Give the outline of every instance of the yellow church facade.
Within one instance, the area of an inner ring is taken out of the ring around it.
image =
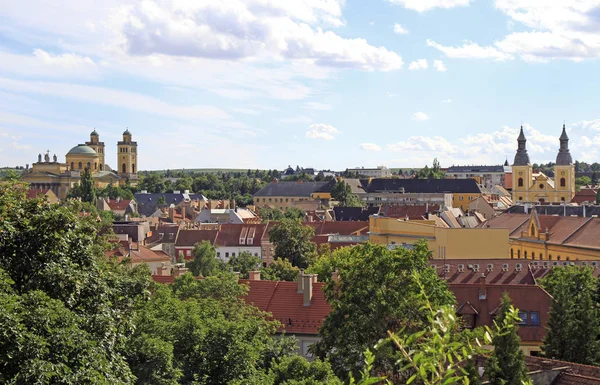
[[[533,168],[530,162],[526,147],[526,140],[522,126],[518,140],[518,147],[512,168],[512,196],[513,202],[530,203],[569,203],[575,194],[575,167],[568,146],[569,139],[566,133],[564,124],[562,133],[559,139],[560,143],[560,147],[554,168],[554,178],[551,178],[542,173],[534,173]]]
[[[113,171],[105,162],[105,147],[98,134],[95,129],[90,135],[90,141],[73,147],[66,155],[64,163],[60,162],[55,154],[51,161],[49,151],[42,158],[42,154],[38,154],[38,161],[24,173],[22,179],[29,184],[31,189],[51,190],[60,200],[67,197],[70,191],[80,180],[82,174],[86,168],[91,172],[97,188],[103,188],[109,185],[122,185],[128,182],[135,185],[138,179],[137,172],[137,143],[132,141],[132,136],[128,129],[123,134],[123,140],[117,143],[117,160],[120,165],[118,171]]]

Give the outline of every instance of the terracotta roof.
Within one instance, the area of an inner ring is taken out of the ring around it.
[[[167,262],[171,261],[171,257],[167,254],[161,251],[154,251],[147,248],[143,246],[139,246],[139,250],[130,250],[130,254],[131,260],[133,264],[139,263],[150,262]]]
[[[124,210],[128,207],[131,202],[131,200],[121,200],[119,201],[114,199],[110,199],[106,198],[105,200],[110,208],[111,210],[118,211]]]
[[[600,378],[598,378],[583,376],[567,372],[561,372],[552,383],[552,385],[600,385]]]
[[[435,259],[430,261],[430,265],[434,266],[438,275],[446,280],[450,284],[478,284],[481,276],[485,274],[487,284],[522,285],[535,285],[536,281],[529,268],[530,261],[517,259]],[[492,268],[488,271],[488,265]],[[519,270],[517,264],[521,265]]]
[[[240,239],[244,238],[244,245],[260,247],[262,238],[266,228],[266,225],[262,224],[225,224],[221,225],[213,245],[222,247],[227,246],[240,246]],[[248,239],[252,239],[252,243],[247,245]],[[195,230],[199,232],[203,230]]]
[[[48,191],[49,190],[37,189],[29,189],[27,193],[27,198],[30,199],[36,198],[40,196],[44,196]]]
[[[155,228],[152,232],[151,236],[146,239],[146,243],[149,244],[158,242],[165,243],[175,243],[177,236],[177,234],[181,228],[177,225],[173,224],[163,224],[165,225],[160,225]]]
[[[590,188],[584,188],[575,194],[571,201],[571,203],[578,203],[589,202],[593,203],[596,201],[597,191],[597,190]]]
[[[286,197],[284,196],[293,197],[310,197],[315,192],[325,192],[330,191],[333,185],[332,181],[326,182],[304,182],[300,183],[296,181],[292,182],[283,182],[280,181],[276,182],[272,182],[268,184],[262,189],[258,191],[253,195],[256,197],[267,197],[278,196]]]
[[[201,242],[205,240],[209,241],[214,246],[218,231],[219,230],[180,230],[178,234],[175,246],[180,247],[193,247],[197,243]]]
[[[280,321],[282,325],[279,331],[284,331],[289,334],[304,334],[317,335],[319,328],[331,310],[330,306],[326,301],[322,291],[323,283],[313,283],[313,296],[310,306],[304,306],[303,299],[303,294],[297,292],[298,286],[297,282],[259,281],[240,280],[240,283],[244,283],[248,284],[250,289],[245,299],[247,303],[253,304],[261,310],[271,313],[273,319]]]
[[[545,370],[550,370],[556,368],[569,368],[565,370],[571,375],[591,378],[600,379],[600,367],[596,366],[586,365],[569,362],[565,361],[550,359],[543,357],[525,356],[525,362],[530,371]],[[581,382],[571,382],[570,383],[578,384]],[[563,383],[567,384],[568,382]]]
[[[387,217],[405,219],[407,216],[409,220],[418,220],[422,219],[426,217],[427,213],[438,212],[441,206],[432,204],[433,205],[382,205],[379,211],[379,215]]]

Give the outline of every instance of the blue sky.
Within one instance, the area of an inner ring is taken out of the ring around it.
[[[285,168],[288,164],[323,169],[340,169],[357,166],[420,167],[438,157],[443,167],[455,164],[498,164],[514,157],[519,125],[524,126],[533,163],[555,160],[562,123],[566,122],[574,158],[591,162],[600,160],[599,62],[600,50],[600,0],[293,0],[187,0],[105,1],[63,0],[55,4],[42,0],[22,0],[4,3],[0,9],[0,165],[22,165],[36,161],[37,154],[48,149],[62,160],[71,147],[86,140],[94,127],[107,145],[107,164],[114,164],[116,142],[127,126],[139,144],[140,169],[223,167],[232,168]]]

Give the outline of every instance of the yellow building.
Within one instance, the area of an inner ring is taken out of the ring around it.
[[[283,181],[274,180],[262,189],[257,192],[253,195],[253,202],[257,209],[264,207],[276,208],[282,210],[293,207],[299,208],[305,211],[310,211],[319,209],[322,201],[327,201],[331,199],[331,189],[335,181],[320,182],[312,181],[308,182],[300,180],[287,182]]]
[[[544,260],[551,261],[600,260],[600,218],[592,217],[539,215],[534,208],[530,214],[503,214],[486,222],[485,226],[494,229],[505,229],[509,231],[510,246],[507,257],[515,259]]]
[[[560,143],[560,147],[554,168],[554,179],[550,178],[542,173],[534,173],[527,153],[526,144],[526,139],[522,127],[518,139],[518,147],[512,168],[512,196],[514,202],[550,202],[555,203],[570,202],[575,194],[575,170],[571,155],[568,146],[569,139],[566,133],[565,125],[563,125],[562,133],[559,139]]]
[[[137,160],[137,143],[131,141],[131,133],[127,130],[124,134],[124,141],[118,143],[118,149],[127,148],[127,153],[134,156],[126,156],[126,172],[119,175],[113,172],[104,162],[104,143],[99,141],[99,134],[94,130],[90,135],[90,141],[73,147],[66,155],[65,163],[58,162],[56,154],[51,161],[49,151],[45,154],[43,160],[41,154],[38,155],[38,161],[24,173],[22,179],[29,184],[31,189],[50,190],[60,199],[66,198],[69,192],[80,180],[82,171],[88,168],[92,174],[97,188],[103,188],[110,184],[121,185],[128,181],[133,184],[138,180],[135,167]]]
[[[509,229],[497,228],[448,228],[436,226],[434,221],[422,220],[424,221],[401,220],[393,218],[371,216],[369,226],[369,240],[375,243],[387,245],[410,245],[424,238],[428,243],[433,259],[494,259],[507,258],[507,251],[509,247]]]

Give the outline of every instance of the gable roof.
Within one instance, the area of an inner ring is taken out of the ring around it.
[[[133,195],[138,204],[138,211],[141,215],[148,216],[152,216],[159,207],[167,206],[171,204],[178,205],[185,200],[207,200],[202,194],[177,193],[137,193]],[[157,203],[160,197],[164,197],[166,204],[160,204]]]
[[[132,200],[128,200],[122,199],[124,200],[118,200],[107,198],[103,199],[105,200],[111,210],[115,211],[119,211],[126,210],[129,205],[130,205],[131,201]]]
[[[218,234],[218,230],[180,230],[177,236],[175,244],[176,247],[193,247],[197,243],[204,241],[209,241],[211,245],[214,245],[216,238]]]
[[[219,226],[218,234],[215,239],[214,244],[216,246],[224,247],[233,246],[239,246],[241,245],[255,247],[260,247],[262,238],[266,228],[266,224],[224,224]],[[240,244],[240,239],[244,239],[244,244]],[[251,239],[252,240],[251,244],[246,243]],[[201,229],[196,231],[202,231]]]
[[[432,204],[430,205],[382,205],[379,211],[379,215],[387,217],[403,219],[407,217],[411,220],[418,220],[422,219],[427,216],[428,213],[434,213],[439,211],[441,206]]]
[[[406,193],[464,193],[481,194],[480,187],[474,179],[399,179],[377,178],[370,180],[362,180],[363,185],[368,193],[387,192],[399,192],[402,190]]]
[[[330,306],[326,301],[322,290],[324,283],[313,283],[312,298],[310,306],[304,306],[303,294],[298,292],[298,282],[272,281],[240,280],[240,283],[246,283],[249,287],[248,293],[244,298],[246,302],[252,304],[261,310],[272,314],[272,319],[280,321],[282,325],[279,331],[284,331],[289,334],[302,334],[317,335],[318,331],[324,320],[331,310]]]
[[[312,181],[299,183],[295,181],[293,182],[278,181],[276,182],[271,182],[263,188],[255,193],[253,196],[258,197],[289,196],[287,197],[310,197],[315,192],[326,192],[331,190],[331,188],[327,186],[331,184],[331,181],[319,182]]]

